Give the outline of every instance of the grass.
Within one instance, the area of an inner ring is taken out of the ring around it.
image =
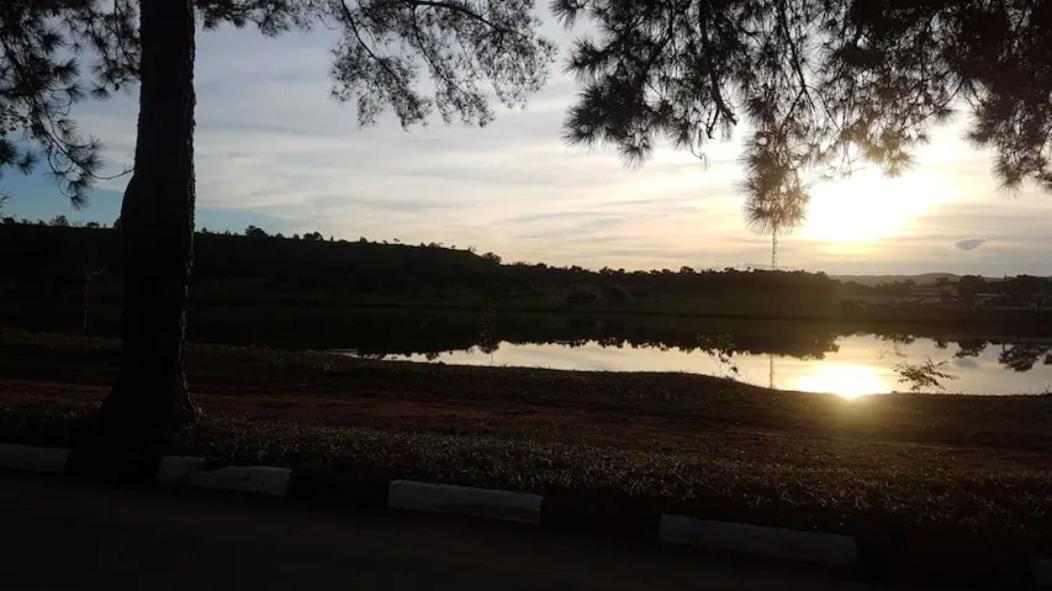
[[[849,532],[874,524],[1009,532],[1048,552],[1052,540],[1052,397],[878,396],[850,401],[831,396],[767,390],[729,381],[687,374],[578,372],[363,361],[318,353],[288,353],[214,346],[190,346],[188,374],[208,418],[195,427],[172,435],[169,452],[201,454],[231,462],[282,465],[357,477],[398,477],[598,498],[621,497],[669,510],[722,519]],[[71,442],[105,392],[117,360],[114,341],[4,332],[0,339],[0,439],[62,446]]]

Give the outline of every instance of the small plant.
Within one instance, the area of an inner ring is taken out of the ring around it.
[[[716,333],[712,334],[699,332],[696,337],[699,348],[712,358],[717,367],[718,378],[726,375],[739,376],[739,369],[733,361],[733,357],[735,350],[734,342],[731,336],[724,333]]]
[[[912,364],[904,362],[895,366],[896,373],[899,375],[898,382],[910,384],[910,392],[919,392],[925,389],[932,388],[940,390],[946,390],[941,382],[945,380],[955,380],[959,378],[955,375],[944,371],[948,362],[944,361],[934,363],[929,356],[924,363]]]
[[[499,348],[499,340],[496,334],[496,312],[492,309],[488,309],[484,313],[481,319],[481,323],[478,348],[482,353],[490,355],[491,365],[493,361],[493,355]]]

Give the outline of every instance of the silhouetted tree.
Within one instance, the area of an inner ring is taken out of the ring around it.
[[[1045,364],[1052,365],[1048,363],[1052,358],[1047,356],[1052,349],[1052,345],[1041,343],[1015,343],[1003,349],[999,356],[999,362],[1004,366],[1018,372],[1023,372],[1030,371],[1042,356],[1045,356]]]
[[[1036,277],[1025,275],[1021,275],[1005,280],[1004,287],[1005,291],[1014,303],[1022,305],[1032,303],[1040,288],[1040,280]]]
[[[121,367],[112,391],[103,406],[103,415],[113,426],[151,429],[194,418],[197,411],[187,391],[183,362],[187,291],[191,265],[195,195],[193,160],[195,35],[198,16],[207,30],[228,22],[238,26],[252,23],[267,35],[320,24],[341,36],[335,51],[333,96],[356,105],[360,122],[372,123],[384,107],[390,107],[404,127],[423,122],[436,109],[444,121],[486,124],[494,118],[483,83],[488,81],[499,101],[518,106],[544,83],[555,47],[537,35],[539,21],[532,13],[532,0],[406,0],[371,2],[364,0],[113,0],[51,0],[44,2],[6,1],[0,4],[0,166],[13,165],[28,171],[38,158],[32,150],[21,150],[10,134],[21,130],[36,144],[62,189],[76,205],[82,204],[93,181],[99,178],[98,140],[82,138],[69,114],[71,105],[89,93],[101,97],[138,80],[140,103],[134,170],[125,193],[121,212],[124,259],[124,299]],[[424,96],[420,83],[421,70],[429,76],[433,97]],[[82,54],[96,57],[90,69],[81,67]]]
[[[492,365],[494,353],[499,350],[500,342],[497,335],[497,329],[496,324],[497,320],[495,310],[491,309],[487,309],[483,314],[481,320],[481,324],[478,337],[478,348],[481,353],[490,355]]]
[[[244,233],[246,237],[259,238],[267,237],[268,235],[266,231],[259,227],[252,225],[248,225],[245,230]]]
[[[65,215],[57,215],[50,220],[49,224],[53,226],[66,227],[70,225],[68,220]]]
[[[910,162],[911,150],[927,140],[929,125],[946,120],[958,105],[966,106],[975,116],[968,138],[977,145],[992,148],[996,156],[995,173],[1008,188],[1030,179],[1052,191],[1052,68],[1051,3],[1028,0],[930,0],[922,2],[884,2],[877,0],[554,0],[553,9],[569,27],[581,16],[595,25],[595,35],[576,42],[568,65],[584,87],[566,122],[566,138],[573,143],[616,145],[630,163],[647,159],[660,136],[699,155],[709,140],[728,136],[739,123],[748,123],[744,157],[749,221],[776,237],[802,216],[811,181],[847,173],[860,158],[878,165],[888,175],[898,175]]]
[[[745,213],[747,224],[753,229],[761,234],[769,234],[771,238],[771,270],[778,270],[777,248],[780,235],[790,231],[800,223],[805,217],[805,206],[806,200],[800,195],[795,193],[789,194],[776,190],[759,192],[745,204]]]
[[[909,384],[911,392],[920,392],[926,389],[946,390],[942,382],[949,380],[955,380],[959,377],[944,370],[949,363],[945,361],[935,362],[929,357],[924,363],[911,364],[907,362],[903,362],[895,366],[895,371],[898,375],[898,383]]]
[[[975,304],[978,293],[985,287],[986,283],[982,277],[973,275],[962,276],[958,281],[957,286],[958,295],[964,303],[971,305]]]
[[[983,353],[987,346],[987,341],[982,339],[973,338],[971,339],[962,339],[958,341],[959,350],[954,354],[955,358],[961,359],[971,357],[977,357]]]

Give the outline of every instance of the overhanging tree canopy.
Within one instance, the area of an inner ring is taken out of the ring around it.
[[[195,192],[193,160],[195,33],[200,23],[207,29],[226,23],[257,26],[264,35],[321,25],[340,32],[332,69],[335,98],[355,103],[361,123],[372,123],[384,108],[390,108],[404,127],[423,122],[435,110],[447,122],[487,124],[494,116],[486,95],[491,90],[506,106],[520,105],[545,82],[556,48],[538,35],[532,0],[106,0],[6,0],[0,4],[0,168],[15,166],[28,172],[41,158],[75,206],[83,203],[91,184],[99,179],[99,142],[79,134],[70,108],[88,94],[100,97],[139,81],[140,107],[134,169],[121,206],[121,229],[124,246],[124,297],[121,369],[103,409],[103,417],[120,429],[152,430],[192,418],[198,412],[188,394],[183,368],[187,286],[191,267]],[[431,89],[423,91],[425,76]]]
[[[760,228],[777,233],[799,220],[810,179],[845,173],[860,159],[874,163],[890,176],[900,173],[910,162],[910,151],[926,139],[929,125],[948,119],[960,105],[975,115],[968,137],[975,145],[992,148],[996,156],[994,172],[1009,189],[1029,180],[1052,192],[1052,3],[1038,0],[555,0],[552,7],[567,25],[582,17],[596,24],[597,34],[574,45],[569,68],[584,86],[566,121],[566,138],[573,143],[616,145],[628,161],[644,161],[662,135],[676,146],[700,154],[709,140],[728,136],[736,125],[746,124],[743,189],[748,196],[747,217]]]
[[[556,48],[536,33],[540,22],[532,12],[533,0],[199,0],[194,3],[204,28],[211,29],[226,23],[238,26],[255,25],[265,35],[320,26],[339,31],[342,37],[333,52],[333,95],[339,100],[355,103],[361,123],[372,123],[385,107],[391,108],[404,127],[422,122],[436,109],[444,121],[484,125],[495,117],[486,93],[490,90],[508,107],[519,106],[545,83]],[[71,114],[72,105],[89,96],[101,99],[137,81],[140,56],[139,0],[5,0],[0,7],[0,170],[13,166],[27,172],[42,161],[74,203],[80,205],[99,173],[98,139],[82,137]],[[421,88],[422,73],[429,78],[433,89],[431,97]]]

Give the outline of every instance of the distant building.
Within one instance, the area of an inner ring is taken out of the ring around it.
[[[976,295],[975,302],[976,306],[985,307],[990,307],[1006,305],[1009,303],[1007,298],[1003,293],[981,292]]]

